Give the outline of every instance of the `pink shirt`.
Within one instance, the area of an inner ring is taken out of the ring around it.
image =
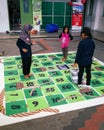
[[[61,48],[68,47],[69,45],[70,39],[69,34],[62,33],[62,38],[61,36],[60,40],[62,44],[61,43]]]

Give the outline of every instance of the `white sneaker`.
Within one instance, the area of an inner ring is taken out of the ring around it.
[[[86,84],[82,84],[80,85],[77,86],[83,88],[88,88]]]
[[[87,88],[91,88],[91,86],[90,85],[86,85]]]
[[[83,84],[78,84],[78,87],[81,87],[82,85]]]
[[[87,88],[87,85],[83,84],[85,85],[80,86],[83,88]]]

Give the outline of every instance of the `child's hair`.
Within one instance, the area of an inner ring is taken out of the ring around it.
[[[92,39],[92,35],[90,29],[87,27],[83,27],[82,31],[81,32],[81,36],[83,32],[86,36],[87,36]]]
[[[67,28],[68,30],[67,34],[68,33],[69,34],[69,27],[65,25],[63,28],[63,31],[61,32],[65,33],[65,28]]]

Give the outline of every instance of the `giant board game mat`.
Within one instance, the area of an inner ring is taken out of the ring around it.
[[[61,62],[62,54],[60,53],[53,53],[43,54],[33,55],[32,59],[32,63],[31,72],[33,74],[29,79],[25,79],[22,73],[22,64],[20,56],[6,57],[0,59],[0,126],[1,126],[14,123],[37,118],[51,115],[68,111],[70,111],[82,108],[90,107],[96,105],[103,104],[104,102],[104,96],[103,98],[104,90],[104,63],[96,59],[93,60],[92,69],[92,73],[91,88],[78,88],[78,86],[73,82],[72,77],[71,71],[73,68],[72,64],[73,65],[75,58],[76,52],[72,52],[68,54],[68,58],[66,62]],[[84,75],[84,80],[86,80],[86,75]]]

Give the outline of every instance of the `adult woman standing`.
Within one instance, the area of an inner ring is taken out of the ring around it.
[[[35,42],[32,42],[30,37],[31,31],[33,27],[31,25],[27,24],[25,25],[24,25],[22,30],[20,34],[20,36],[17,41],[16,43],[20,51],[21,56],[22,60],[23,73],[25,78],[29,78],[31,76],[30,72],[31,64],[32,55],[31,46],[33,44],[35,44]]]

